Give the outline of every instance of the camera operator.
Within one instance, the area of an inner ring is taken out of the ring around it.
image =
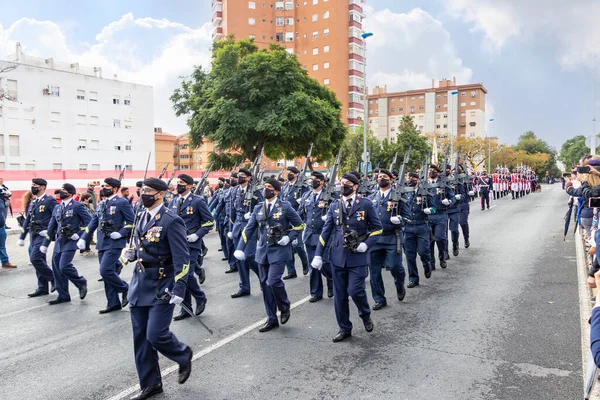
[[[593,156],[591,159],[585,160],[577,168],[577,181],[581,182],[581,187],[576,189],[571,181],[566,183],[566,192],[572,196],[581,198],[580,207],[578,214],[582,226],[586,232],[586,236],[590,238],[593,219],[593,207],[590,207],[590,198],[600,197],[600,156]]]

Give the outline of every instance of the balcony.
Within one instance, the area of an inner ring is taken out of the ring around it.
[[[357,44],[361,46],[363,45],[363,40],[355,37],[350,36],[349,43],[353,44]]]
[[[362,30],[362,24],[356,21],[352,20],[351,19],[349,26],[351,27],[355,27]]]
[[[362,95],[364,94],[364,87],[353,86],[349,86],[349,92],[352,93],[358,93]]]
[[[223,7],[222,1],[220,0],[213,0],[212,5],[212,11],[213,13],[217,11],[222,11]]]
[[[222,39],[223,35],[223,29],[222,27],[218,27],[213,30],[212,37],[213,40],[218,40]]]
[[[363,13],[363,9],[360,5],[351,3],[349,7],[349,10],[352,11],[356,11],[360,13],[361,14]]]
[[[358,126],[362,124],[362,119],[358,118],[348,118],[348,125],[351,126]]]
[[[223,14],[222,11],[218,11],[213,14],[212,23],[213,25],[217,26],[221,23]]]
[[[349,76],[351,77],[355,76],[354,77],[364,78],[364,73],[356,70],[351,69],[350,71],[349,69]]]
[[[349,58],[349,60],[355,60],[359,62],[364,62],[364,57],[355,53],[350,53]]]
[[[349,106],[349,109],[361,110],[362,111],[364,109],[362,104],[360,103],[354,102],[350,102],[348,108]]]

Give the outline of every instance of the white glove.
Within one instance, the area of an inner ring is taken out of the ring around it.
[[[475,192],[474,194],[474,191],[470,191],[468,192],[469,196],[474,196]]]
[[[234,255],[235,258],[241,261],[245,260],[246,258],[244,251],[240,250],[235,250]]]
[[[118,232],[113,232],[110,234],[110,238],[114,240],[117,240],[122,238],[122,235]]]
[[[295,246],[298,244],[298,240],[296,239],[295,238],[292,242],[292,245]]]
[[[232,232],[228,232],[227,235],[227,236],[229,239],[233,239],[233,234]]]
[[[82,239],[79,239],[77,243],[77,248],[81,250],[85,250],[86,246],[86,241]]]
[[[321,217],[322,221],[326,221],[327,217],[326,215],[322,216]]]
[[[80,237],[79,235],[75,233],[76,234],[74,234],[69,238],[74,241],[75,241],[79,239]]]
[[[194,233],[194,234],[189,235],[187,236],[187,240],[189,243],[193,243],[199,240],[199,239],[198,235]]]
[[[459,200],[461,199],[461,195],[460,194],[456,194],[455,197],[458,201]]]
[[[245,214],[244,217],[245,220],[249,220],[251,216],[251,213],[249,212]]]
[[[122,255],[121,256],[123,260],[127,260],[129,262],[133,262],[137,259],[135,250],[131,249],[123,249]]]
[[[183,298],[180,297],[175,295],[171,295],[171,298],[169,302],[171,304],[179,305],[180,304],[183,302]]]
[[[288,236],[284,236],[276,243],[281,246],[285,246],[289,244],[290,242],[290,238]]]
[[[424,213],[428,215],[432,214],[432,209],[430,208],[425,208],[423,211]]]
[[[313,262],[312,260],[311,265],[314,269],[321,270],[323,265],[322,257],[320,256],[316,256],[313,258]]]
[[[366,243],[363,242],[359,244],[356,250],[359,253],[365,253],[368,249],[368,247]]]
[[[401,222],[400,218],[398,216],[394,216],[390,218],[390,222],[395,225],[399,225]]]
[[[442,202],[442,204],[447,206],[448,205],[450,204],[450,200],[446,199],[443,199]]]
[[[47,235],[47,230],[42,230],[44,231],[40,231],[38,234],[39,236],[46,237]]]
[[[39,250],[40,250],[41,253],[46,254],[47,252],[47,247],[45,246],[40,246]]]
[[[19,239],[17,242],[18,246],[20,247],[24,247],[25,243],[26,242],[22,239]]]

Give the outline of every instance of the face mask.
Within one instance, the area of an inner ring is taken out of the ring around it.
[[[67,198],[69,195],[70,194],[65,191],[61,191],[59,194],[59,198],[63,200]]]
[[[295,176],[295,175],[290,173],[290,174],[287,175],[288,182],[289,181],[290,181],[294,180]]]
[[[37,195],[40,191],[40,188],[38,187],[31,187],[31,191],[33,195]]]
[[[238,183],[241,184],[243,184],[247,182],[247,178],[245,177],[239,177],[238,179]]]
[[[312,183],[312,188],[315,189],[319,188],[321,184],[321,182],[317,180],[313,180]]]
[[[275,193],[273,189],[271,189],[265,188],[263,192],[264,197],[268,200],[272,199],[275,195]]]
[[[238,181],[234,180],[232,180],[230,186],[232,187],[236,187],[238,185]]]
[[[138,197],[140,197],[140,190],[137,190],[136,192]]]
[[[415,180],[410,180],[409,179],[408,186],[413,187],[417,185],[417,181]]]
[[[219,183],[218,186],[218,188],[223,188],[224,186],[224,184],[223,183]]]
[[[180,194],[184,193],[187,189],[187,186],[185,185],[180,185],[178,184],[176,188],[177,193]]]
[[[350,196],[354,191],[354,190],[353,186],[347,185],[342,185],[341,190],[342,195],[345,196]]]
[[[390,182],[390,180],[388,179],[380,179],[378,183],[379,187],[381,188],[385,188],[389,186]]]
[[[147,208],[148,208],[152,207],[155,203],[156,202],[155,195],[151,194],[142,194],[141,197],[143,206]]]
[[[446,171],[446,176],[450,176],[451,175],[451,171]]]
[[[106,188],[102,188],[101,191],[101,196],[105,197],[109,197],[113,195],[113,193],[112,189]]]
[[[438,173],[436,172],[430,172],[429,175],[430,178],[433,179],[437,178],[438,177]]]

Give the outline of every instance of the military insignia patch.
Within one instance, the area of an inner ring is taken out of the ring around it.
[[[45,205],[41,205],[39,208],[39,212],[41,213],[45,212]]]
[[[358,211],[357,214],[357,221],[361,221],[365,219],[365,211]]]
[[[188,206],[187,209],[187,215],[192,215],[194,214],[193,210],[193,206]]]
[[[116,212],[116,206],[110,206],[109,210],[109,214],[112,215],[114,215]]]
[[[283,212],[279,211],[277,212],[272,215],[274,219],[280,219],[282,215],[282,213]]]
[[[145,236],[145,238],[148,242],[152,242],[154,243],[159,242],[162,230],[162,226],[155,226],[148,230],[148,231]],[[158,218],[158,213],[157,216]]]

